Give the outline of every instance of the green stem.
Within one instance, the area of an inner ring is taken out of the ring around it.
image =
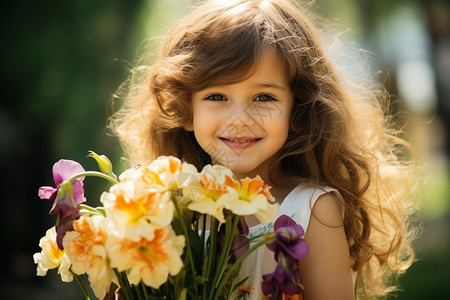
[[[84,204],[79,204],[78,207],[80,209],[84,209],[92,213],[105,216],[105,213],[96,208],[94,208]]]
[[[240,266],[244,259],[250,255],[250,254],[261,246],[268,243],[272,242],[276,240],[276,236],[272,235],[260,241],[255,244],[240,257],[230,268],[222,279],[221,279],[217,289],[218,292],[214,296],[213,300],[217,300],[220,294],[220,292],[224,287],[228,279],[235,270]]]
[[[191,267],[194,279],[197,277],[197,276],[191,250],[190,241],[187,228],[182,215],[181,211],[179,207],[176,199],[172,199],[179,219],[180,221],[184,236],[186,237],[185,239],[186,245],[185,250],[186,248],[186,255],[188,259],[188,261]],[[183,285],[184,287],[184,281],[183,283],[182,287]]]
[[[123,271],[119,274],[121,274],[124,284],[124,285],[126,288],[129,294],[130,300],[134,300],[133,295],[133,289],[132,291],[131,286],[128,280],[127,275],[125,271]]]
[[[120,182],[116,179],[110,176],[100,172],[96,171],[87,171],[75,175],[67,180],[68,182],[73,183],[76,179],[81,177],[90,176],[99,177],[109,181],[113,184],[116,184]]]
[[[149,300],[148,299],[147,289],[145,285],[141,280],[140,286],[142,289],[144,296],[145,300]]]
[[[222,276],[226,266],[229,255],[233,242],[235,234],[239,221],[239,215],[227,215],[226,220],[225,227],[226,225],[225,234],[225,243],[218,261],[216,270],[212,284],[215,290],[220,279],[221,275]],[[209,299],[212,299],[213,295],[211,292]]]
[[[205,254],[205,249],[206,227],[207,217],[205,213],[203,216],[202,228],[201,237],[202,245],[201,250],[202,248],[202,254],[201,256],[203,260],[202,263],[202,292],[201,299],[206,299],[206,283],[205,285],[206,276],[205,278],[208,259],[206,252]]]
[[[207,217],[205,213],[202,218],[203,219],[202,226],[201,237],[202,245],[205,245],[206,226]],[[204,247],[201,248],[204,249]]]
[[[125,299],[129,300],[133,300],[130,288],[127,282],[126,278],[125,276],[125,280],[122,275],[118,270],[114,268],[113,270],[118,280],[120,288],[122,292]]]
[[[78,284],[81,289],[86,300],[90,300],[89,296],[85,287],[83,283],[77,274],[76,274],[72,271],[70,269],[70,271]]]
[[[180,294],[179,299],[180,300],[186,300],[187,293],[187,289],[185,288],[183,288]]]
[[[144,300],[143,292],[142,291],[139,285],[137,286],[133,285],[134,287],[139,300]]]
[[[204,285],[203,294],[203,299],[206,299],[206,290],[207,286],[210,286],[210,290],[209,293],[213,293],[213,284],[210,280],[210,275],[212,271],[213,273],[213,265],[215,262],[216,251],[217,241],[217,237],[218,221],[215,217],[211,216],[210,223],[210,233],[208,245],[209,246],[208,251],[207,259],[206,264],[207,262],[206,272],[203,277],[207,280],[207,284]]]
[[[206,214],[204,214],[202,218],[202,228],[200,238],[202,247],[201,248],[201,252],[202,264],[200,265],[204,266],[205,256],[205,245],[206,225]],[[203,267],[202,268],[202,275],[204,274]]]

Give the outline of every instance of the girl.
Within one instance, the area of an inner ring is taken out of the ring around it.
[[[349,89],[325,55],[317,32],[304,10],[288,0],[216,0],[202,3],[168,33],[159,56],[151,68],[137,67],[133,73],[124,106],[114,117],[111,124],[133,161],[145,164],[161,155],[174,155],[201,168],[209,163],[226,165],[239,177],[260,175],[272,188],[272,193],[281,205],[280,214],[291,215],[306,231],[305,238],[311,248],[308,256],[299,262],[304,299],[351,299],[384,295],[395,288],[389,280],[403,272],[411,265],[414,256],[410,246],[412,236],[408,224],[413,168],[411,164],[401,162],[397,154],[405,144],[390,128],[383,109],[384,94],[373,89]],[[249,277],[238,291],[241,297],[261,299],[261,275],[273,271],[275,264],[272,254],[263,246],[241,266],[242,278]],[[259,224],[247,217],[251,236],[269,233],[273,227]]]

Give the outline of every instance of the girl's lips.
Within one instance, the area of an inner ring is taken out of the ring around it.
[[[225,144],[231,148],[238,149],[244,149],[250,147],[258,142],[261,138],[250,137],[228,138],[220,137],[220,140],[225,143]]]

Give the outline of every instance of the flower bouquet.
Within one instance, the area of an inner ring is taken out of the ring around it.
[[[94,295],[100,299],[200,299],[205,300],[230,299],[239,283],[237,275],[244,259],[257,248],[265,244],[274,252],[278,265],[274,273],[265,275],[262,285],[263,291],[272,299],[279,299],[282,293],[291,294],[301,291],[298,269],[292,266],[292,262],[305,256],[309,250],[303,238],[303,229],[287,216],[280,217],[275,224],[275,234],[268,236],[251,245],[246,236],[248,230],[242,216],[253,215],[263,224],[273,221],[279,209],[266,184],[259,177],[237,180],[230,170],[222,166],[208,165],[200,172],[192,165],[185,163],[174,157],[160,157],[146,166],[135,166],[125,171],[117,178],[107,157],[90,152],[89,156],[97,161],[100,171],[85,171],[79,163],[69,160],[61,160],[53,165],[53,175],[56,187],[40,187],[38,196],[49,200],[52,206],[50,211],[56,218],[56,223],[40,241],[41,252],[34,255],[38,275],[45,276],[49,269],[57,268],[63,282],[78,281],[86,300],[90,297],[79,276],[86,273]],[[112,186],[100,196],[102,207],[92,207],[85,204],[83,181],[86,176],[95,176],[110,181]]]

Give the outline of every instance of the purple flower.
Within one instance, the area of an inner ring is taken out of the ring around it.
[[[280,265],[278,264],[274,272],[272,273],[266,274],[262,276],[263,280],[261,284],[261,286],[263,294],[267,296],[270,295],[269,300],[278,300],[281,295],[280,292],[280,285],[278,279],[279,278],[283,277],[284,279],[284,271]]]
[[[263,275],[263,280],[261,285],[264,295],[270,295],[270,300],[276,300],[281,298],[282,294],[291,295],[295,295],[300,293],[302,289],[300,285],[299,286],[300,276],[297,260],[292,258],[286,257],[282,254],[280,254],[278,263],[276,268],[274,272],[269,274]]]
[[[274,225],[274,233],[276,237],[275,241],[266,245],[271,251],[275,252],[274,257],[278,263],[274,272],[269,274],[263,275],[262,290],[265,295],[270,295],[270,300],[276,300],[281,298],[282,294],[291,295],[299,294],[302,289],[300,282],[300,275],[298,267],[298,260],[303,258],[308,254],[309,250],[307,243],[303,238],[304,234],[304,229],[288,216],[282,214],[276,221]]]
[[[42,199],[47,199],[51,202],[52,206],[50,213],[57,217],[56,232],[57,230],[57,242],[60,249],[63,249],[62,240],[65,232],[72,229],[72,221],[78,218],[79,214],[77,209],[77,205],[86,201],[84,196],[83,181],[84,177],[77,178],[72,183],[65,181],[78,174],[85,172],[84,168],[77,162],[69,160],[59,160],[53,167],[53,176],[56,188],[44,186],[39,189],[38,196]]]
[[[309,252],[309,248],[305,240],[303,239],[304,233],[302,226],[298,224],[292,219],[285,215],[281,215],[276,221],[274,225],[274,232],[277,238],[275,241],[266,245],[271,251],[275,252],[275,260],[278,261],[278,257],[281,252],[284,256],[291,257],[297,260],[304,258]]]

